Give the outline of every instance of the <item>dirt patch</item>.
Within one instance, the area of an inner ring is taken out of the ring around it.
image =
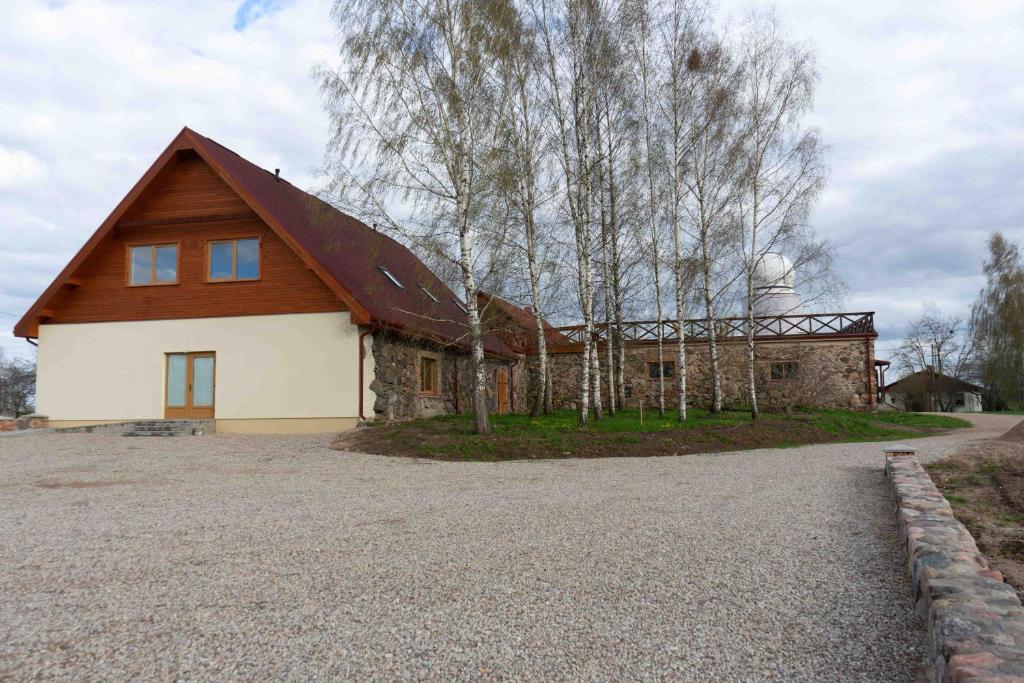
[[[1024,422],[1000,438],[970,446],[942,461],[926,466],[934,482],[950,503],[957,518],[967,527],[994,568],[998,569],[1024,600]]]
[[[754,423],[720,424],[650,432],[607,432],[579,430],[540,434],[527,433],[478,436],[462,422],[421,420],[397,424],[371,426],[343,433],[330,445],[333,449],[405,457],[423,457],[448,461],[471,460],[494,461],[580,457],[635,457],[681,455],[774,447],[789,447],[808,444],[857,441],[847,432],[824,429],[811,419],[778,418],[767,416]],[[902,428],[897,436],[933,434],[944,430],[932,428]]]

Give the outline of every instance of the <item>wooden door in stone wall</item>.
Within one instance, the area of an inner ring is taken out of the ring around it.
[[[508,412],[509,408],[508,381],[508,375],[506,369],[500,368],[496,370],[497,406],[497,413],[504,414]]]

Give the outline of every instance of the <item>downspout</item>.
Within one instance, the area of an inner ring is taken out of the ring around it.
[[[510,409],[512,413],[515,413],[515,383],[513,369],[517,367],[520,361],[517,359],[510,365],[508,370],[509,376],[510,404]]]
[[[459,366],[458,357],[456,354],[453,358],[454,371],[453,376],[454,410],[456,414],[460,414],[459,399]]]
[[[871,385],[874,374],[874,370],[872,341],[870,337],[865,339],[867,374],[866,372],[867,386],[868,407],[873,408],[876,404],[876,397]]]
[[[359,334],[358,342],[359,346],[358,398],[358,416],[360,420],[365,420],[364,409],[364,363],[366,355],[364,344],[364,338],[372,332],[368,330]]]

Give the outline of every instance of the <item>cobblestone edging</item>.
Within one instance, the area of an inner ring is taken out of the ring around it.
[[[1001,573],[989,567],[970,533],[954,516],[950,507],[916,457],[887,457],[885,470],[894,490],[902,534],[906,544],[917,610],[926,619],[933,660],[934,680],[938,682],[970,681],[992,683],[1024,682],[1024,610],[1013,588],[1003,582]]]

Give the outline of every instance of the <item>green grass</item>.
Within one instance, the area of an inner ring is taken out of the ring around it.
[[[496,415],[491,417],[492,430],[496,436],[535,436],[547,438],[557,438],[567,433],[582,432],[597,434],[626,433],[648,433],[717,426],[736,426],[752,422],[749,413],[742,410],[727,410],[715,415],[705,409],[692,408],[687,411],[687,420],[681,423],[673,413],[662,418],[650,411],[644,411],[642,421],[639,409],[629,409],[620,411],[599,421],[592,418],[587,425],[580,425],[577,411],[559,410],[545,416],[535,417],[519,414]],[[763,414],[764,421],[784,420],[808,422],[829,433],[884,438],[894,435],[898,438],[909,433],[905,428],[957,428],[970,426],[969,422],[959,418],[936,415],[912,413],[871,413],[843,410],[802,410],[789,414]],[[460,432],[473,433],[473,420],[471,415],[447,415],[402,424],[411,427],[433,422]]]
[[[745,410],[728,410],[715,415],[702,408],[692,408],[682,423],[671,413],[662,418],[648,410],[628,409],[599,421],[592,419],[582,426],[575,410],[561,410],[537,418],[520,414],[491,416],[492,436],[482,436],[475,433],[472,415],[449,415],[371,428],[368,433],[376,433],[383,451],[430,457],[478,460],[499,460],[514,457],[556,457],[660,452],[665,453],[764,447],[790,447],[819,442],[858,442],[916,438],[935,430],[970,426],[967,421],[953,417],[897,412],[873,413],[842,410],[799,410],[789,414],[765,414],[755,424]]]

